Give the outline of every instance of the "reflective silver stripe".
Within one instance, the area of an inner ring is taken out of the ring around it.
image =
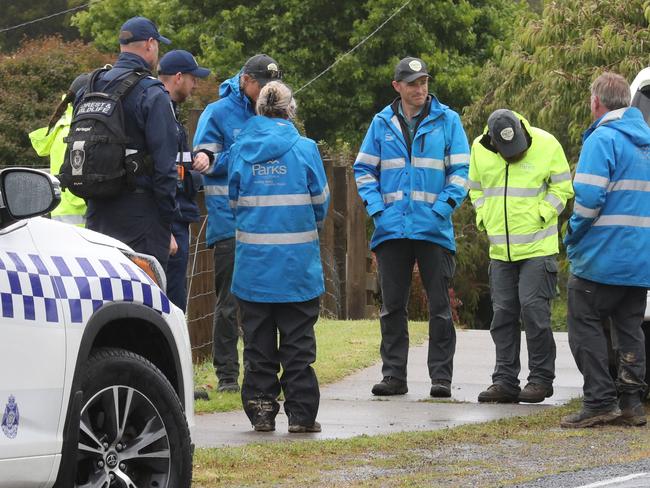
[[[435,159],[431,158],[417,157],[413,157],[411,161],[412,166],[422,168],[443,170],[445,166],[443,160]]]
[[[468,185],[469,183],[469,188],[473,190],[482,190],[482,187],[480,182],[472,181],[474,180],[469,180]]]
[[[76,225],[81,225],[85,224],[85,219],[83,215],[52,215],[50,220],[53,220],[69,224]]]
[[[449,162],[451,166],[458,165],[462,165],[469,164],[470,156],[470,154],[462,153],[458,153],[460,154],[453,154],[449,156]]]
[[[650,192],[650,181],[644,180],[620,180],[615,182],[611,182],[608,186],[607,190],[610,192],[614,191],[629,190],[635,191]]]
[[[357,186],[361,186],[365,184],[372,183],[377,183],[378,181],[374,176],[367,174],[361,176],[355,180],[357,185]]]
[[[177,163],[182,162],[192,162],[192,153],[190,152],[185,152],[181,153],[177,153],[176,160]]]
[[[230,207],[233,209],[237,208],[238,202],[237,200],[229,200]]]
[[[396,169],[405,167],[406,163],[404,158],[395,158],[391,159],[381,160],[380,165],[381,171],[385,170]]]
[[[484,197],[480,197],[473,202],[472,202],[475,209],[477,209],[484,205],[485,199]]]
[[[311,197],[311,204],[313,205],[317,205],[324,204],[327,200],[328,196],[329,198],[330,193],[328,185],[326,185],[322,193],[318,195],[314,196]]]
[[[395,114],[391,119],[391,121],[394,126],[399,133],[403,138],[403,133],[397,116]]]
[[[456,175],[453,175],[448,178],[448,183],[457,185],[462,187],[466,189],[469,189],[469,185],[467,180],[466,179]]]
[[[558,214],[561,213],[564,208],[564,204],[563,203],[556,195],[552,194],[549,194],[543,199],[552,205],[554,206],[558,213]]]
[[[241,243],[252,244],[272,245],[281,244],[299,244],[312,242],[318,239],[318,232],[315,230],[305,232],[291,233],[250,233],[237,230],[236,235],[236,240]]]
[[[583,217],[588,218],[594,218],[598,216],[600,212],[600,208],[596,208],[594,209],[586,207],[581,205],[577,202],[574,202],[573,208],[574,212]]]
[[[507,187],[507,197],[536,197],[547,188],[545,184],[538,188],[523,188]],[[505,187],[495,187],[493,188],[487,188],[483,189],[485,197],[503,197],[505,194]]]
[[[356,158],[356,162],[361,163],[362,163],[376,167],[379,163],[380,159],[380,157],[361,152],[359,152]]]
[[[198,145],[194,147],[194,151],[197,152],[201,150],[207,150],[213,153],[218,153],[222,151],[223,149],[223,145],[218,143],[204,143]]]
[[[381,195],[383,196],[383,200],[385,203],[389,203],[404,199],[403,198],[403,193],[402,191],[398,191],[396,192],[388,193]]]
[[[576,173],[574,180],[574,184],[579,183],[592,185],[604,188],[608,187],[610,181],[609,178],[596,175],[581,173]]]
[[[570,172],[566,172],[564,173],[551,175],[550,180],[553,183],[557,183],[563,181],[571,180],[571,174]]]
[[[310,194],[282,194],[280,195],[266,195],[244,196],[240,196],[237,205],[239,206],[252,207],[287,206],[310,205],[312,201]]]
[[[434,203],[438,198],[438,194],[420,191],[412,191],[411,196],[412,200],[417,201],[422,201],[430,203]]]
[[[518,235],[510,235],[509,240],[510,244],[526,244],[536,242],[557,234],[557,225],[553,225],[549,227],[532,234]],[[488,236],[491,244],[499,245],[502,244],[507,244],[508,241],[505,235],[495,235],[491,236]]]
[[[204,189],[205,195],[216,196],[227,196],[229,192],[228,191],[228,186],[212,185],[204,185]]]
[[[650,217],[644,217],[624,215],[601,215],[593,224],[593,226],[622,226],[641,227],[645,228],[650,227]]]

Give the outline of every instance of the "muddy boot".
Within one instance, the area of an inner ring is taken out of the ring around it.
[[[279,410],[279,405],[277,402],[269,400],[257,399],[259,400],[251,400],[246,403],[246,410],[249,415],[254,430],[260,432],[269,432],[275,430],[275,418]]]
[[[616,423],[621,416],[621,410],[616,406],[615,406],[605,410],[585,410],[584,408],[579,412],[571,414],[562,418],[560,425],[563,428],[587,428],[602,425],[612,424]]]
[[[622,394],[619,400],[619,404],[621,411],[621,416],[617,422],[623,425],[634,426],[642,426],[647,424],[647,418],[643,404],[640,402],[637,394],[630,395],[626,394]]]

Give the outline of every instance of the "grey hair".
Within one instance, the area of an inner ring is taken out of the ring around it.
[[[618,74],[610,72],[605,72],[598,77],[591,85],[591,96],[597,96],[602,104],[609,110],[614,110],[630,106],[631,97],[629,84],[624,77]]]
[[[290,88],[285,84],[279,81],[271,81],[264,86],[261,90],[256,105],[256,110],[257,114],[264,116],[280,118],[293,119],[296,115],[297,105]]]

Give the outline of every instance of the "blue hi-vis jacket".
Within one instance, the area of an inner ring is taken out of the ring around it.
[[[635,108],[625,108],[609,112],[595,122],[583,135],[583,145],[574,179],[575,200],[573,213],[569,221],[565,242],[573,274],[584,279],[612,285],[650,287],[650,191],[650,129],[645,122],[640,111]]]
[[[354,164],[354,170],[357,187],[369,215],[374,217],[375,230],[371,242],[372,250],[385,240],[404,238],[429,241],[455,252],[455,244],[451,214],[465,199],[468,189],[469,145],[458,114],[430,95],[420,115],[420,119],[411,145],[408,140],[408,132],[398,110],[399,98],[376,115],[368,130]]]
[[[229,175],[229,195],[236,217],[236,248],[232,290],[233,294],[246,301],[279,303],[308,301],[324,293],[323,273],[320,256],[318,230],[324,221],[329,203],[329,191],[322,162],[315,141],[301,136],[289,120],[256,116],[249,121],[231,150],[231,169]]]
[[[208,222],[206,234],[207,244],[210,246],[219,241],[234,237],[235,233],[234,218],[228,202],[228,168],[230,156],[230,148],[248,120],[255,115],[254,110],[247,96],[240,91],[240,73],[220,84],[219,94],[221,99],[208,105],[200,116],[193,141],[194,151],[204,150],[211,151],[214,155],[214,161],[213,165],[203,179],[206,205],[208,213]]]

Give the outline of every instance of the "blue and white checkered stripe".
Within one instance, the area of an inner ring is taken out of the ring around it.
[[[136,266],[127,261],[115,262],[100,258],[69,257],[55,256],[43,257],[32,254],[20,254],[13,252],[0,252],[0,313],[1,317],[55,323],[64,321],[59,317],[56,299],[61,299],[68,309],[72,323],[85,323],[95,311],[107,302],[122,301],[141,303],[161,313],[170,313],[170,301],[145,272]]]

